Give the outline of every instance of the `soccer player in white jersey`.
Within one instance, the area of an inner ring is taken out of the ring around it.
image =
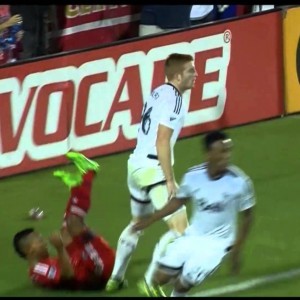
[[[151,279],[151,284],[147,284],[144,293],[149,296],[157,296],[164,295],[161,286],[173,280],[174,284],[171,297],[184,297],[193,286],[199,285],[206,278],[216,270],[227,253],[231,251],[232,273],[238,273],[240,265],[240,254],[250,228],[253,218],[253,207],[255,203],[254,191],[251,179],[239,168],[229,163],[232,145],[232,141],[224,132],[214,131],[205,136],[204,145],[207,156],[207,162],[191,168],[184,175],[175,198],[167,203],[165,207],[133,226],[135,232],[139,232],[158,220],[176,211],[190,199],[193,203],[193,214],[190,224],[182,235],[169,244],[158,260],[157,267]],[[237,220],[240,211],[243,219],[239,227]]]
[[[173,150],[176,141],[183,126],[187,108],[183,102],[182,95],[185,91],[193,88],[197,75],[192,55],[173,53],[165,60],[165,72],[168,82],[154,89],[144,105],[142,116],[137,138],[137,145],[128,160],[128,187],[131,199],[131,209],[132,219],[120,235],[117,247],[115,264],[111,277],[106,286],[106,291],[111,292],[118,290],[123,286],[125,274],[129,261],[137,245],[141,232],[132,232],[132,225],[153,213],[154,211],[162,208],[176,193],[178,187],[175,178],[173,170],[174,159]],[[146,281],[151,278],[155,265],[155,260],[162,248],[172,239],[183,233],[188,224],[185,206],[164,219],[170,230],[164,234],[156,246],[151,263],[145,276]]]

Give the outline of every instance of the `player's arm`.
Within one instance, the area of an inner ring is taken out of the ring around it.
[[[35,285],[47,287],[55,287],[60,285],[61,279],[60,269],[55,260],[51,260],[45,261],[45,260],[42,262],[38,262],[31,266],[29,270],[29,274],[30,278]]]
[[[158,158],[163,171],[167,182],[172,182],[176,179],[174,179],[174,174],[171,162],[171,147],[170,142],[173,131],[171,128],[161,124],[159,124],[157,135],[156,146]]]
[[[70,279],[74,277],[74,270],[72,265],[68,254],[64,246],[60,233],[53,233],[50,237],[49,239],[51,243],[55,248],[57,252],[57,256],[58,262],[61,272],[61,279]]]
[[[238,227],[237,239],[236,240],[234,247],[241,249],[241,248],[245,242],[246,239],[250,231],[251,227],[253,223],[254,215],[254,208],[252,207],[250,208],[245,210],[240,213],[240,223]]]
[[[72,238],[78,236],[84,231],[85,227],[84,221],[82,217],[74,214],[69,214],[66,220],[67,228],[68,231]]]
[[[250,231],[251,225],[252,227],[254,217],[255,195],[253,184],[250,178],[249,177],[245,177],[243,184],[243,190],[239,205],[240,216],[240,220],[238,228],[237,237],[235,244],[236,247],[241,248],[245,241]]]
[[[180,120],[178,114],[181,110],[175,112],[176,107],[179,106],[178,101],[176,100],[174,109],[174,101],[168,98],[168,94],[163,96],[167,98],[162,103],[160,109],[159,124],[157,134],[156,145],[157,153],[159,161],[167,182],[167,186],[169,197],[170,199],[176,195],[177,186],[172,165],[171,143],[171,139],[173,132],[177,125]]]
[[[8,19],[8,20],[0,24],[0,32],[7,28],[8,28],[22,21],[22,19],[21,15],[17,14],[12,16]]]
[[[231,254],[231,273],[236,276],[239,272],[241,267],[241,256],[243,245],[244,245],[251,228],[253,221],[253,208],[250,208],[245,210],[239,215],[241,215],[241,219],[239,223],[240,223],[238,227],[237,237],[232,249]]]
[[[232,259],[232,263],[231,270],[233,274],[237,274],[240,269],[240,255],[243,247],[248,236],[254,220],[254,213],[255,197],[254,190],[252,182],[249,177],[244,180],[243,193],[239,205],[239,209],[240,213],[238,225],[237,236],[235,243],[233,246],[232,255],[231,254]]]
[[[184,205],[188,202],[191,197],[190,187],[188,181],[188,176],[189,175],[185,174],[182,180],[178,190],[177,196],[171,199],[162,209],[158,210],[152,214],[152,215],[147,218],[142,220],[134,225],[133,228],[134,231],[138,231],[143,229],[149,226],[153,223],[173,213],[179,209],[182,205]]]
[[[133,225],[133,231],[139,231],[144,229],[148,227],[155,222],[175,212],[176,211],[190,199],[188,198],[172,198],[163,208],[153,213],[152,215],[147,218],[140,221]]]

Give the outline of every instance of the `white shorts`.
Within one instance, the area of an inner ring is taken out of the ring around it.
[[[166,182],[165,177],[162,170],[160,166],[142,167],[135,167],[132,163],[128,162],[128,166],[127,183],[131,198],[131,210],[132,216],[137,217],[142,217],[154,213],[154,207],[151,201],[149,194],[149,189],[155,185],[159,185],[163,187],[166,194],[164,198],[166,198],[164,204],[166,204],[168,200],[167,198],[168,192],[167,194]]]
[[[158,264],[161,270],[172,275],[179,275],[181,282],[188,287],[197,285],[199,284],[216,270],[229,250],[230,245],[228,240],[224,239],[207,236],[191,236],[183,235],[176,239],[167,246],[165,252],[163,252],[158,260]]]

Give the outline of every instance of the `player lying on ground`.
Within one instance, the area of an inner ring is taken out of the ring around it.
[[[231,251],[232,265],[232,273],[238,273],[240,265],[240,255],[249,231],[253,216],[253,207],[255,203],[254,191],[251,179],[239,168],[230,164],[232,141],[224,132],[214,131],[204,136],[204,146],[206,157],[206,162],[189,169],[185,174],[175,197],[162,208],[149,217],[133,225],[135,231],[143,230],[154,222],[172,213],[192,199],[193,205],[193,216],[189,225],[183,235],[172,241],[161,255],[156,266],[156,270],[152,276],[150,285],[147,281],[139,284],[141,292],[149,296],[165,296],[160,286],[173,281],[173,289],[171,297],[184,297],[191,288],[200,284],[217,269],[227,254]],[[242,222],[238,223],[238,217],[240,213],[243,218]]]
[[[50,257],[47,246],[47,241],[36,231],[32,228],[27,228],[15,234],[13,241],[14,247],[19,256],[27,260],[29,265],[29,275],[34,284],[45,287],[52,288],[91,289],[100,289],[104,287],[112,272],[115,256],[115,252],[102,237],[96,235],[85,225],[84,218],[88,212],[90,207],[90,197],[93,180],[99,169],[99,165],[95,162],[86,158],[84,155],[74,152],[70,152],[65,156],[75,164],[77,170],[74,174],[58,170],[53,175],[59,178],[70,188],[70,197],[65,211],[63,225],[60,232],[56,232],[51,235],[49,240],[56,250],[58,256],[54,257]]]

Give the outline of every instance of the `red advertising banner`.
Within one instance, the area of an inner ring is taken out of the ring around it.
[[[165,58],[171,53],[188,53],[194,56],[198,76],[195,88],[183,96],[189,104],[189,111],[181,137],[194,135],[212,129],[234,126],[277,116],[283,114],[281,22],[281,14],[276,12],[243,19],[156,37],[152,37],[95,50],[78,53],[0,69],[0,177],[59,164],[65,161],[63,155],[70,149],[81,151],[91,157],[123,151],[134,147],[144,99],[150,94],[152,88],[164,82],[163,66]]]
[[[57,5],[57,22],[58,30],[50,33],[52,38],[55,38],[50,43],[56,43],[56,47],[61,51],[67,51],[97,46],[105,43],[109,43],[127,38],[138,37],[138,30],[140,14],[140,6],[136,5]]]

